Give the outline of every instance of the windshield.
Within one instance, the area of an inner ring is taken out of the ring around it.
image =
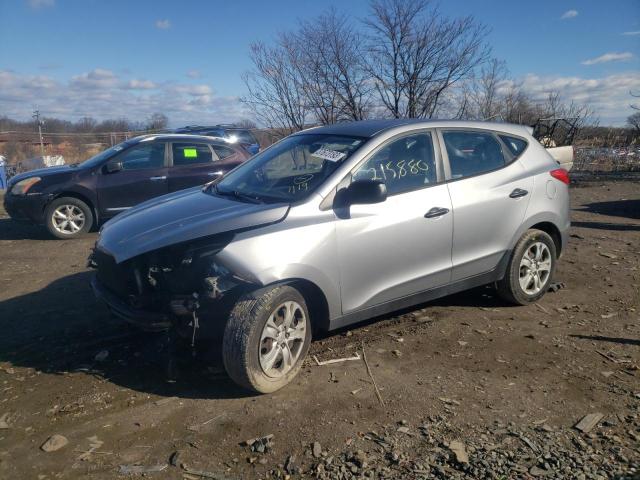
[[[231,172],[214,186],[218,194],[266,202],[272,201],[289,203],[306,198],[351,155],[365,142],[364,138],[322,134],[303,134],[288,137],[243,164]]]
[[[103,151],[79,164],[75,165],[75,166],[83,168],[90,168],[98,165],[102,162],[107,159],[131,145],[132,141],[126,141],[111,147]]]
[[[231,139],[235,139],[235,141],[242,143],[253,144],[257,143],[256,139],[250,131],[236,130],[229,130],[226,132],[226,136]]]

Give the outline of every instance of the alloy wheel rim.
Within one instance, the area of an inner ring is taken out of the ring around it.
[[[259,359],[261,368],[266,375],[272,378],[279,378],[287,374],[296,364],[301,354],[305,342],[307,325],[306,316],[302,307],[296,301],[288,301],[279,305],[270,315],[262,331],[259,348]]]
[[[520,262],[519,277],[520,288],[528,295],[534,295],[538,293],[543,289],[547,282],[551,273],[552,261],[551,253],[547,245],[541,242],[535,242],[528,247],[524,253]]]
[[[55,229],[62,234],[69,235],[77,233],[84,227],[85,221],[85,214],[77,205],[59,205],[52,213],[52,222]]]

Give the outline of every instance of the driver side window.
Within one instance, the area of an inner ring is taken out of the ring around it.
[[[135,146],[127,150],[120,155],[118,160],[122,162],[123,170],[134,170],[160,168],[164,167],[165,147],[165,142],[152,142]]]
[[[392,195],[420,189],[437,182],[434,149],[431,133],[424,132],[405,136],[389,143],[380,149],[354,172],[352,177],[353,181],[366,179],[383,181],[386,185],[388,194]]]

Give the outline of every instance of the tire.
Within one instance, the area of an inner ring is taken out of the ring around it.
[[[504,278],[497,282],[497,292],[504,300],[517,305],[527,305],[540,299],[547,291],[554,275],[556,266],[556,249],[554,241],[546,232],[532,228],[526,232],[516,244],[506,272]],[[540,252],[540,257],[536,259],[537,253]],[[526,256],[528,260],[522,260]],[[529,287],[523,287],[523,283]]]
[[[248,390],[260,393],[271,393],[285,386],[298,374],[311,342],[311,323],[305,300],[298,290],[285,284],[262,289],[243,295],[236,303],[232,310],[224,332],[222,353],[224,366],[228,374],[235,383]],[[285,357],[287,351],[291,361],[286,364]],[[288,318],[291,328],[284,327]],[[273,359],[273,368],[268,367]]]
[[[85,202],[73,197],[61,197],[53,200],[45,209],[45,225],[48,231],[55,237],[59,239],[70,239],[79,237],[89,232],[93,225],[94,220],[92,210]],[[65,217],[74,219],[65,222]]]

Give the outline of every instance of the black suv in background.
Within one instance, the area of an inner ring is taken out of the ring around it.
[[[114,146],[79,164],[35,170],[14,176],[9,182],[3,205],[11,218],[45,225],[51,234],[62,239],[72,238],[87,232],[94,226],[135,205],[158,196],[207,183],[218,178],[250,157],[249,153],[239,145],[221,138],[193,135],[169,134],[158,134],[136,137]]]
[[[257,154],[260,150],[260,146],[258,141],[250,129],[229,125],[217,125],[215,126],[187,126],[174,130],[175,133],[186,133],[215,136],[225,138],[231,142],[240,144],[244,148],[252,155]]]

